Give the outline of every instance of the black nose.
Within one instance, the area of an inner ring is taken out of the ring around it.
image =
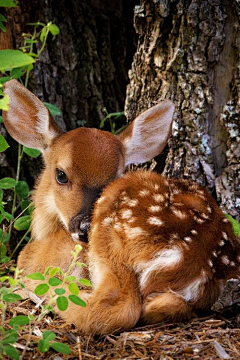
[[[69,232],[72,234],[78,234],[80,240],[84,241],[88,241],[88,233],[90,229],[90,222],[91,220],[90,215],[82,214],[80,213],[70,220],[69,227]]]

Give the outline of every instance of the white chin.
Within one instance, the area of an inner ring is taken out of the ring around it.
[[[79,242],[80,241],[78,233],[72,233],[71,236],[73,241],[75,242]]]

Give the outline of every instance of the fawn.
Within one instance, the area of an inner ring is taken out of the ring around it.
[[[11,136],[24,145],[42,150],[45,166],[35,189],[34,198],[35,208],[33,216],[32,230],[34,241],[25,246],[18,259],[18,266],[26,274],[36,271],[43,272],[47,266],[59,266],[66,269],[70,262],[70,252],[74,247],[74,240],[84,245],[81,260],[89,264],[89,276],[93,284],[93,292],[81,290],[82,297],[87,303],[86,309],[72,304],[60,315],[67,321],[73,323],[83,332],[93,334],[103,334],[132,328],[139,321],[146,324],[156,323],[165,320],[178,321],[191,316],[197,309],[209,309],[217,298],[227,279],[240,276],[240,246],[229,221],[220,210],[214,200],[203,187],[187,180],[168,179],[149,171],[137,171],[122,175],[127,164],[146,162],[161,152],[170,137],[174,105],[169,101],[165,101],[147,110],[138,117],[118,136],[97,129],[81,128],[63,133],[54,122],[45,106],[34,95],[14,79],[5,84],[4,92],[9,95],[9,111],[4,113],[4,123]],[[75,275],[83,276],[81,269],[74,269]],[[29,279],[28,287],[33,290],[34,284]],[[84,241],[89,230],[89,241]]]

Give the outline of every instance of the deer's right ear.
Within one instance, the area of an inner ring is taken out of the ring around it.
[[[9,95],[9,111],[3,111],[3,117],[6,128],[10,135],[16,140],[23,145],[43,151],[47,149],[55,138],[59,136],[62,132],[52,118],[48,110],[42,102],[34,95],[16,80],[10,80],[4,84],[4,94]]]

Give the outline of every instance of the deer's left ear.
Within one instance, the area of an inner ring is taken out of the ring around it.
[[[172,124],[174,109],[174,105],[171,101],[167,100],[159,104],[158,104],[147,110],[136,118],[122,133],[118,135],[118,138],[122,143],[125,149],[125,166],[134,163],[136,164],[145,162],[150,160],[159,154],[165,146],[171,134]]]

